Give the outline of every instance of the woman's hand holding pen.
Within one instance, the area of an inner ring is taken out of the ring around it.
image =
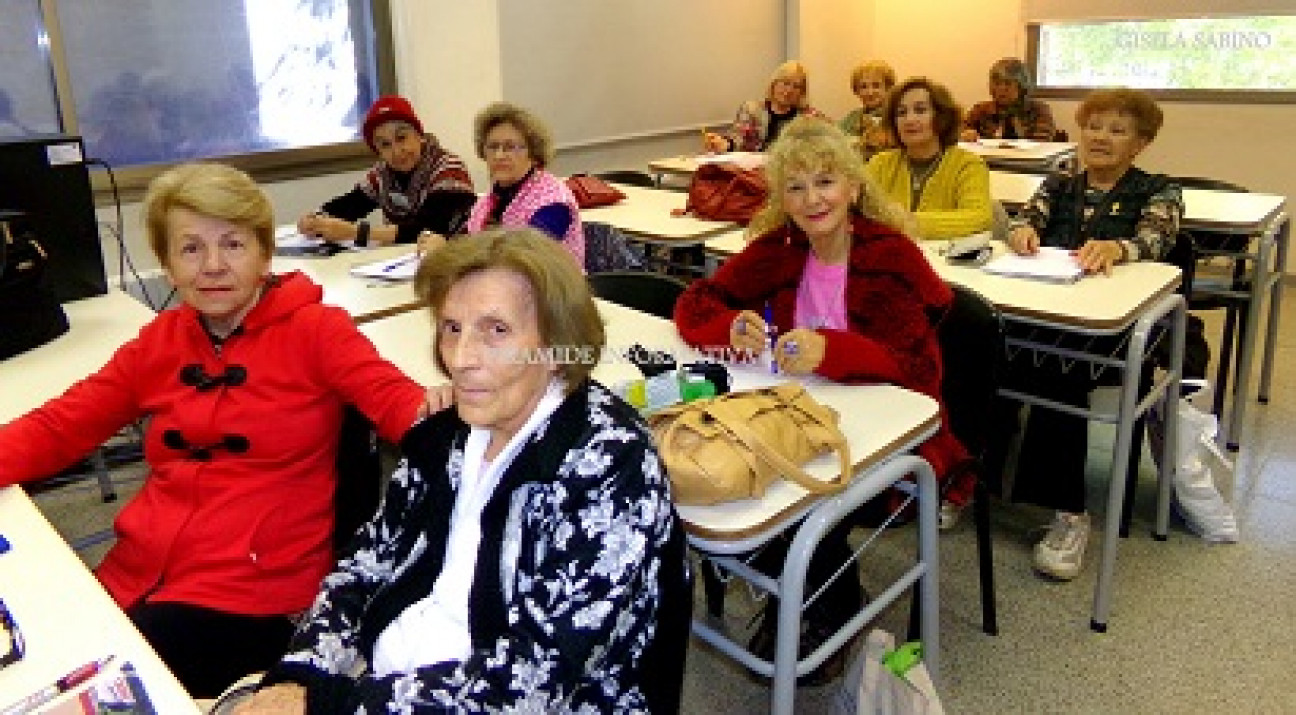
[[[826,350],[826,339],[818,332],[805,328],[796,328],[782,335],[776,342],[774,348],[774,356],[781,372],[793,375],[813,374],[823,361]]]
[[[763,318],[755,312],[750,310],[741,311],[731,325],[730,336],[730,343],[735,350],[741,353],[745,353],[753,358],[766,350],[767,346],[767,325]]]
[[[356,238],[357,228],[355,224],[320,213],[303,216],[298,222],[298,231],[305,236],[314,236],[332,242],[350,241]]]
[[[702,135],[704,146],[704,150],[711,153],[722,153],[729,150],[729,141],[723,136],[716,133],[703,131]]]
[[[1009,235],[1007,242],[1010,249],[1018,255],[1033,255],[1039,252],[1040,241],[1039,236],[1035,229],[1028,225],[1015,227]]]

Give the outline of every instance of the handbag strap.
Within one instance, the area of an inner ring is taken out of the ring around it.
[[[708,415],[737,441],[781,473],[810,492],[823,495],[836,493],[844,489],[852,478],[852,468],[847,441],[838,426],[811,412],[774,390],[762,391],[776,398],[782,405],[795,410],[829,432],[829,446],[839,455],[840,469],[836,478],[826,481],[815,478],[798,465],[773,449],[744,421],[731,419],[712,410],[707,410]],[[717,399],[741,397],[742,393],[732,393]]]

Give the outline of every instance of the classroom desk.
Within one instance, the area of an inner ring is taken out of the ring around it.
[[[272,261],[272,271],[279,274],[299,269],[324,288],[324,303],[344,308],[358,324],[418,308],[419,304],[410,281],[387,281],[355,277],[348,272],[354,266],[397,257],[415,251],[415,246],[406,244],[342,252],[330,257],[295,257],[275,256]]]
[[[142,637],[73,552],[41,514],[20,487],[0,488],[0,531],[12,544],[12,551],[0,556],[0,596],[6,601],[25,638],[28,654],[22,661],[0,670],[0,707],[4,707],[90,660],[112,654],[135,663],[160,713],[197,712],[197,708]],[[154,318],[154,312],[128,294],[114,290],[106,294],[71,302],[64,306],[69,319],[70,331],[49,343],[0,363],[0,424],[9,421],[59,395],[71,385],[103,366],[117,349]]]
[[[70,326],[68,332],[47,344],[0,362],[0,423],[5,423],[22,415],[65,391],[71,385],[102,367],[120,346],[137,335],[139,330],[156,316],[147,306],[126,293],[113,290],[105,294],[70,302],[64,305]]]
[[[1111,593],[1134,423],[1164,394],[1179,395],[1186,303],[1175,291],[1181,280],[1179,268],[1164,263],[1142,262],[1116,266],[1110,276],[1090,276],[1070,285],[997,276],[973,267],[952,266],[937,254],[939,248],[928,244],[923,248],[934,268],[945,280],[974,289],[999,307],[1009,325],[1008,348],[1079,361],[1073,369],[1087,369],[1094,364],[1121,371],[1120,398],[1115,412],[1069,406],[1003,388],[1000,394],[1039,407],[1055,409],[1117,426],[1112,455],[1102,552],[1091,620],[1092,629],[1105,633],[1110,612]],[[1153,326],[1170,324],[1172,364],[1140,395],[1140,372],[1151,348]],[[1167,532],[1171,475],[1175,457],[1161,459],[1155,537],[1163,540]],[[1094,354],[1085,336],[1124,336],[1123,354]],[[1177,420],[1166,421],[1164,455],[1176,455]],[[1058,342],[1058,333],[1079,337],[1075,342]],[[997,254],[1007,250],[1002,244],[994,245]]]
[[[582,209],[580,213],[582,221],[600,222],[614,226],[638,241],[678,248],[703,243],[707,238],[734,228],[735,223],[700,219],[690,216],[673,216],[671,210],[683,210],[688,196],[680,192],[621,184],[613,184],[626,195],[626,199],[608,206]]]
[[[1269,401],[1283,290],[1282,278],[1287,266],[1290,224],[1285,197],[1267,194],[1227,192],[1189,188],[1183,190],[1185,211],[1181,227],[1191,232],[1250,237],[1251,245],[1244,253],[1220,255],[1247,257],[1251,266],[1251,273],[1243,278],[1249,283],[1248,311],[1245,317],[1230,406],[1222,420],[1219,441],[1233,451],[1238,449],[1251,381],[1253,360],[1267,301],[1269,306],[1258,395],[1261,404]],[[1018,210],[1037,189],[1044,176],[991,171],[991,194],[1011,210]]]
[[[26,642],[25,658],[0,670],[0,708],[6,707],[88,662],[110,655],[132,662],[138,670],[150,698],[158,713],[198,713],[198,707],[117,605],[19,487],[0,488],[0,532],[13,544],[10,552],[0,556],[0,592]]]
[[[977,154],[992,168],[1010,171],[1048,173],[1076,163],[1077,144],[1073,142],[1043,142],[1015,140],[1011,141],[989,139],[976,142],[959,142],[960,147]]]
[[[943,279],[975,289],[998,307],[1010,323],[1083,336],[1128,335],[1125,355],[1096,356],[1098,363],[1122,371],[1121,398],[1116,412],[1065,410],[1095,420],[1117,425],[1117,437],[1113,450],[1103,553],[1091,624],[1095,630],[1105,630],[1110,609],[1111,587],[1134,422],[1165,391],[1176,395],[1181,374],[1184,300],[1174,292],[1180,281],[1180,270],[1168,264],[1145,262],[1117,266],[1110,277],[1095,276],[1067,285],[998,276],[975,268],[949,265],[939,253],[939,242],[925,242],[923,248],[934,268]],[[1146,395],[1139,395],[1138,380],[1154,323],[1168,319],[1172,326],[1173,363]],[[1156,538],[1164,538],[1168,528],[1169,474],[1162,474],[1156,526]],[[1009,341],[1012,349],[1029,349],[1083,359],[1085,355],[1073,346],[1056,347],[1018,339]],[[741,246],[732,235],[707,244],[718,255]],[[1005,391],[1008,396],[1043,407],[1056,407],[1056,403]],[[1166,449],[1174,444],[1176,421],[1167,422]],[[1006,250],[1002,244],[995,244],[996,253]],[[1164,466],[1175,460],[1162,460]]]
[[[774,664],[761,661],[702,618],[694,619],[693,632],[751,670],[773,677],[772,712],[791,713],[797,675],[810,672],[891,603],[921,581],[923,637],[928,667],[937,675],[939,656],[937,578],[938,568],[935,477],[926,462],[907,453],[935,432],[939,424],[938,403],[922,395],[890,385],[848,386],[811,378],[805,383],[815,398],[838,411],[857,475],[848,488],[834,497],[819,500],[786,479],[775,482],[762,498],[705,507],[679,506],[692,546],[711,555],[717,564],[766,590],[780,595],[779,634]],[[800,610],[805,590],[805,572],[814,549],[824,534],[844,515],[910,473],[918,479],[920,548],[917,560],[893,585],[878,595],[835,636],[805,658],[797,662]],[[445,381],[430,358],[431,322],[420,310],[361,325],[382,354],[415,379],[430,385]],[[671,322],[599,300],[599,308],[606,322],[608,347],[614,353],[635,344],[670,352],[686,362],[691,359]],[[793,527],[797,530],[782,574],[776,580],[754,571],[739,557]],[[606,358],[593,372],[606,385],[640,376],[636,368],[623,360]],[[736,390],[774,383],[779,380],[762,370],[732,367],[731,374]],[[827,479],[839,471],[835,459],[819,458],[806,467],[810,473]]]

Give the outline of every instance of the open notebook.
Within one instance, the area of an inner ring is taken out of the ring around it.
[[[1040,247],[1036,255],[1018,255],[1011,252],[997,257],[985,264],[981,269],[987,272],[1000,275],[1063,283],[1076,282],[1083,274],[1083,270],[1071,251],[1067,249],[1048,247]]]

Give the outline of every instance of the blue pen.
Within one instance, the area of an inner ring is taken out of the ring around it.
[[[772,303],[766,302],[763,311],[763,318],[766,324],[770,364],[770,370],[772,374],[779,374],[778,366],[775,354],[775,343],[777,334],[777,330],[772,318]]]

